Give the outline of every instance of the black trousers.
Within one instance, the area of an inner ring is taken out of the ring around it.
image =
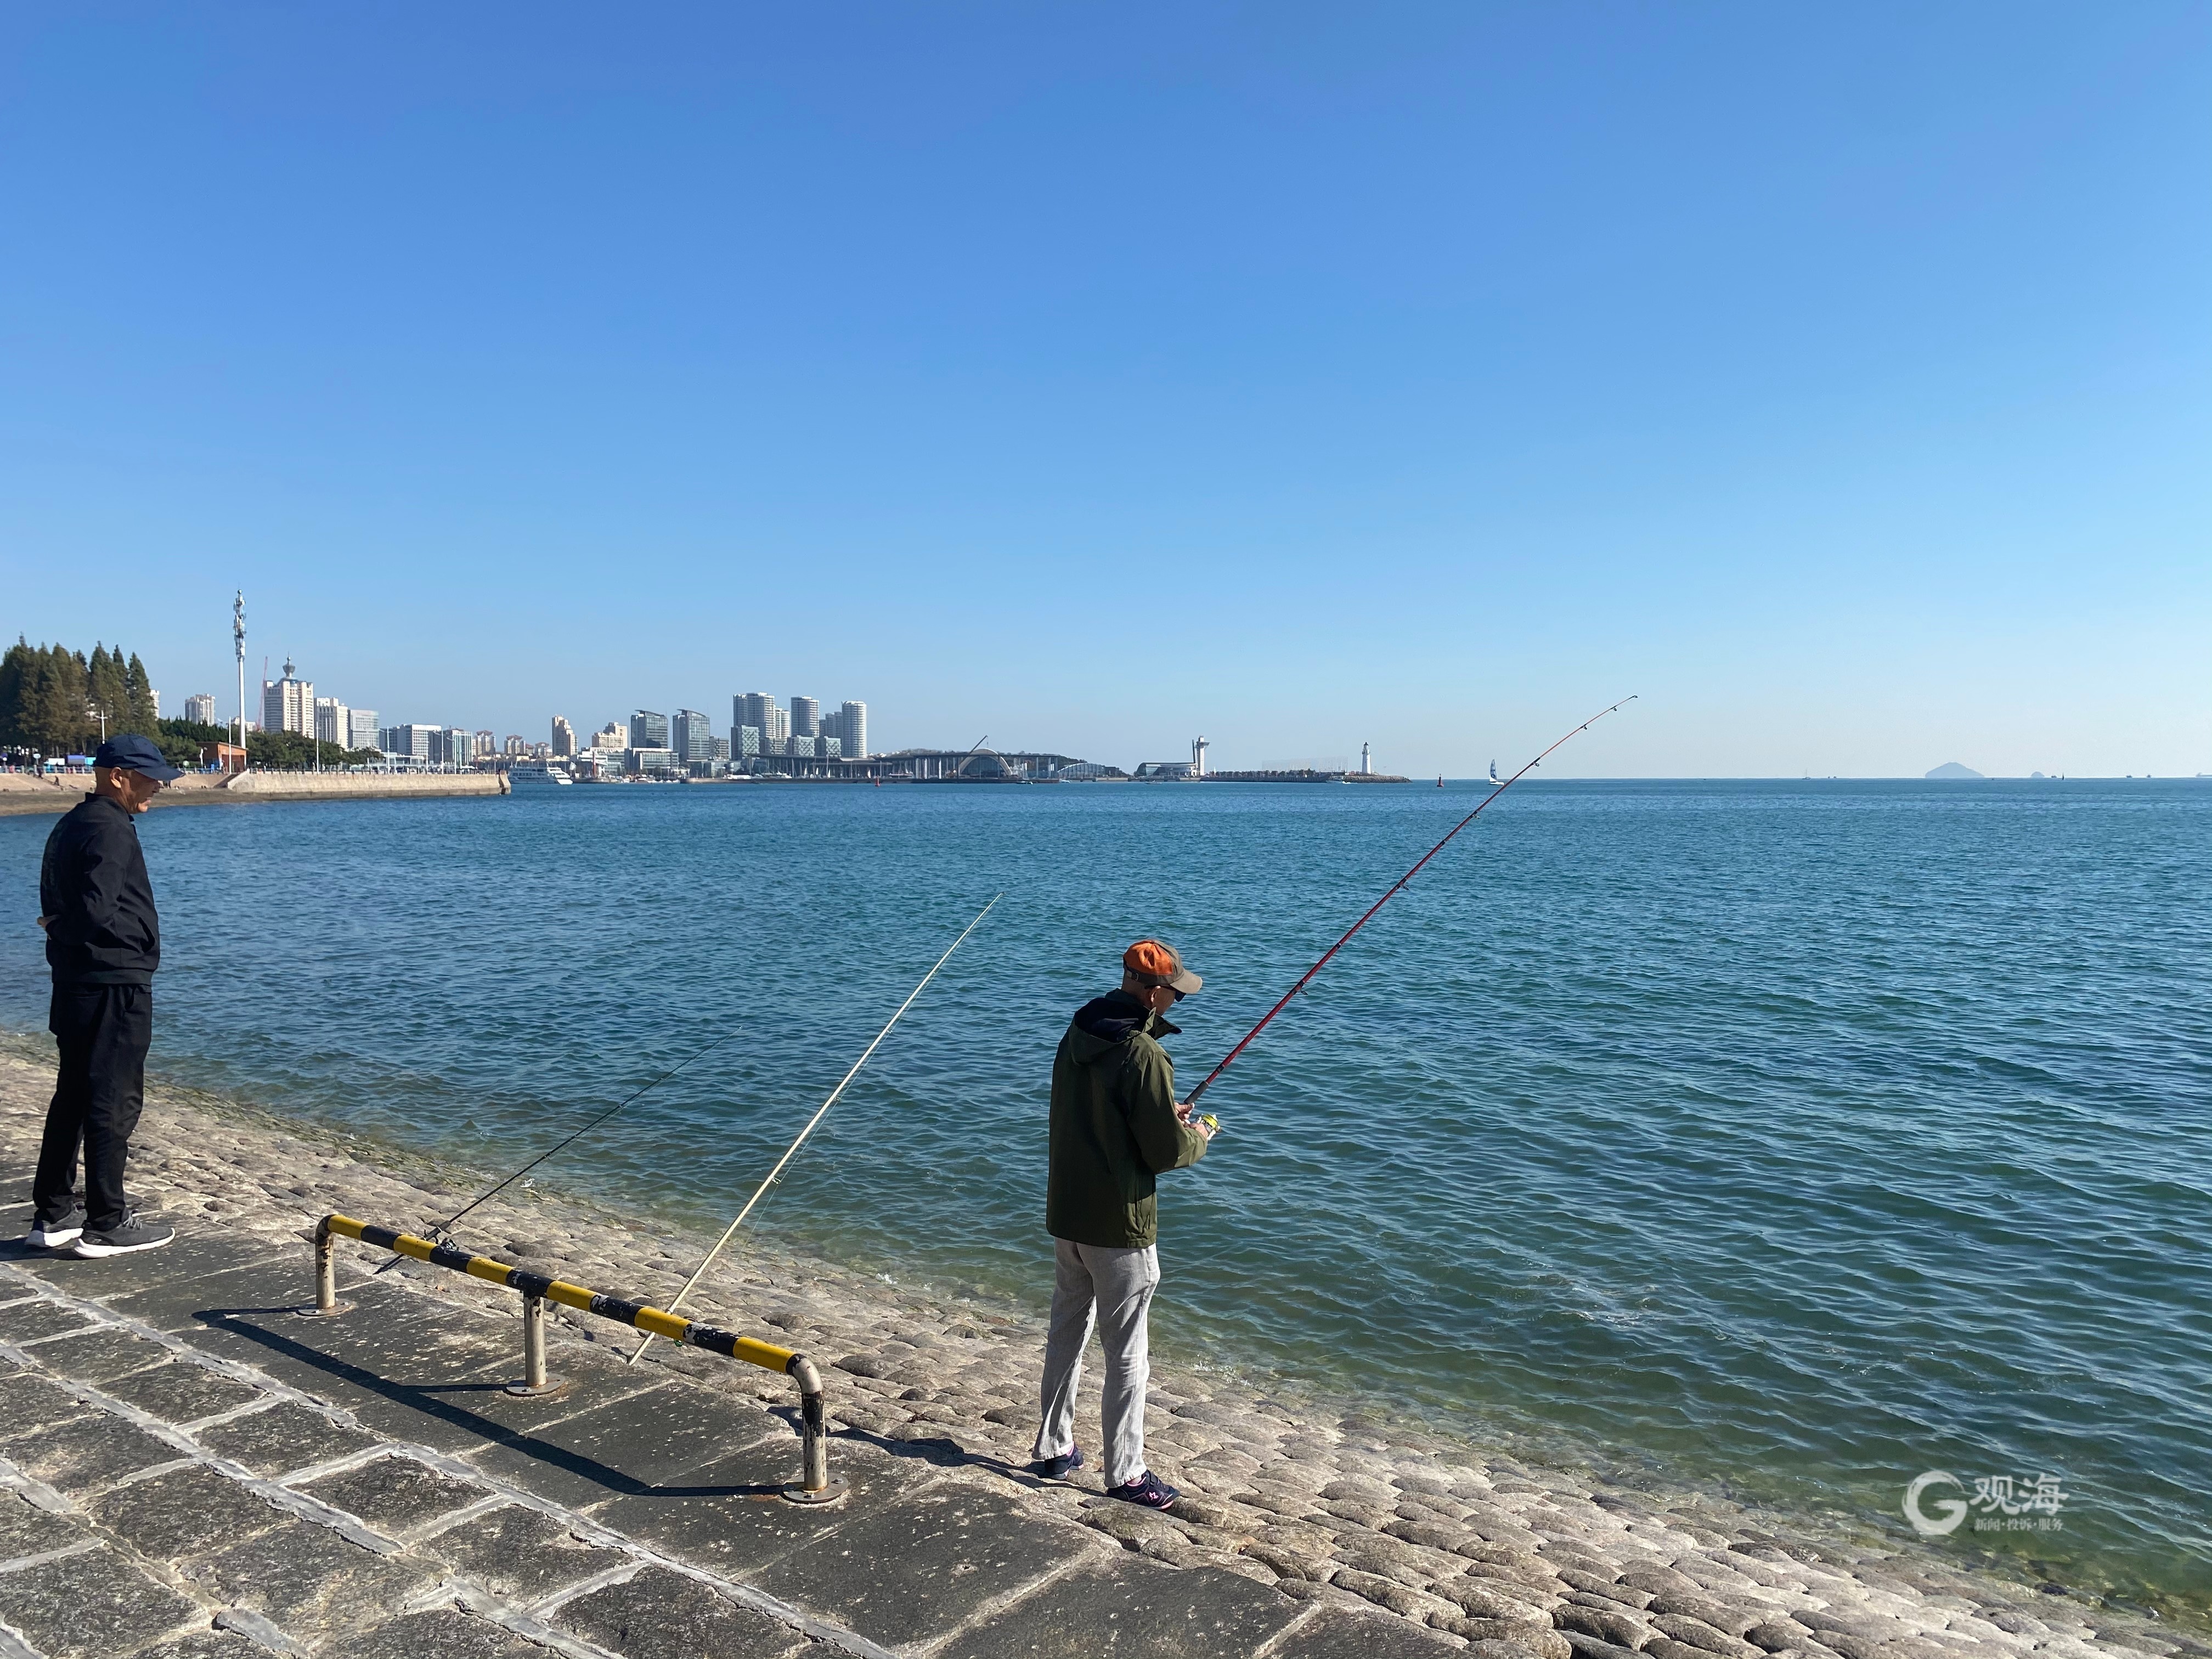
[[[72,1208],[80,1146],[85,1165],[87,1228],[101,1231],[120,1225],[128,1212],[123,1182],[129,1141],[142,1112],[144,1066],[151,1041],[153,1000],[150,986],[55,984],[50,1006],[50,1029],[58,1039],[59,1059],[57,1087],[47,1115],[33,1193],[40,1220],[59,1222]]]

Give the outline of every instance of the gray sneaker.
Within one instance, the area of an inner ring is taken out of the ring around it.
[[[30,1249],[58,1249],[76,1243],[82,1231],[87,1214],[81,1204],[73,1203],[65,1217],[53,1221],[36,1220],[23,1242]]]
[[[117,1226],[106,1229],[86,1229],[76,1243],[75,1254],[78,1258],[93,1259],[161,1248],[172,1243],[176,1236],[173,1228],[144,1220],[133,1211]]]

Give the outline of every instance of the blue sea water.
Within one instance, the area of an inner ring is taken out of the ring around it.
[[[1347,1400],[1378,1385],[1393,1409],[1658,1481],[1705,1484],[1790,1509],[1847,1510],[1903,1537],[1902,1488],[1922,1470],[2059,1482],[2058,1528],[1956,1534],[1938,1547],[2010,1552],[2063,1583],[2203,1607],[2212,1595],[2212,787],[2199,783],[1528,782],[1508,795],[1382,913],[1207,1096],[1228,1130],[1200,1168],[1164,1182],[1162,1346]],[[723,1220],[921,973],[994,892],[1005,899],[865,1072],[758,1218],[779,1241],[894,1275],[1042,1305],[1049,1284],[1041,1218],[1048,1063],[1070,1011],[1113,982],[1127,941],[1158,932],[1207,978],[1169,1046],[1192,1083],[1370,901],[1480,796],[1474,787],[1209,786],[576,787],[489,801],[294,804],[162,811],[141,822],[166,921],[155,1068],[273,1108],[496,1167],[549,1140],[724,1031],[737,1036],[544,1171],[556,1181],[686,1221]],[[46,818],[0,818],[0,869],[23,924],[0,933],[0,1023],[32,1031],[45,1012],[33,897]]]

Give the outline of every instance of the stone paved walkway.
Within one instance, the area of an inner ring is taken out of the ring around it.
[[[1018,1473],[949,1446],[839,1433],[831,1455],[851,1494],[835,1508],[801,1508],[775,1495],[798,1468],[792,1413],[707,1390],[653,1364],[625,1369],[608,1349],[556,1335],[552,1368],[575,1385],[561,1398],[520,1399],[503,1391],[520,1367],[520,1322],[443,1300],[396,1276],[342,1275],[349,1316],[318,1322],[291,1311],[312,1297],[309,1246],[202,1235],[149,1255],[93,1262],[0,1249],[0,1659],[243,1659],[269,1652],[363,1659],[484,1659],[536,1652],[674,1659],[827,1651],[874,1656],[1266,1656],[1267,1659],[1429,1659],[1456,1647],[1395,1617],[1291,1597],[1234,1572],[1165,1567],[1021,1498]],[[20,1236],[29,1222],[20,1182],[0,1205],[0,1236]]]

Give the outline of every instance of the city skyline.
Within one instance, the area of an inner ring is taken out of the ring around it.
[[[374,710],[353,710],[335,699],[315,696],[313,682],[301,679],[292,692],[294,662],[287,657],[283,678],[258,682],[258,713],[248,716],[253,729],[270,730],[272,716],[283,720],[278,729],[301,731],[295,705],[312,704],[319,738],[332,742],[330,711],[356,717],[349,732],[366,741],[347,742],[345,747],[379,746],[391,755],[436,763],[514,757],[518,740],[524,754],[556,760],[588,754],[596,739],[619,729],[623,750],[668,747],[672,725],[687,716],[696,718],[719,746],[717,758],[740,763],[755,751],[740,751],[737,732],[749,720],[746,704],[764,701],[786,719],[779,732],[790,732],[789,718],[801,705],[811,705],[816,728],[826,731],[840,714],[868,708],[865,702],[845,701],[839,710],[823,714],[820,699],[793,693],[791,708],[777,707],[774,693],[731,693],[731,722],[725,733],[714,732],[713,714],[680,705],[675,714],[635,708],[629,714],[611,716],[597,728],[580,726],[556,711],[537,722],[545,735],[501,723],[479,728],[459,723],[413,721],[379,726]],[[1376,772],[1391,771],[1405,763],[1383,764],[1373,739],[1335,748],[1320,744],[1296,753],[1249,750],[1231,740],[1226,761],[1211,751],[1222,746],[1204,738],[1208,751],[1205,769],[1212,772],[1310,769],[1324,771],[1367,769],[1370,750],[1378,752],[1371,765]],[[1978,775],[1993,777],[2200,777],[2212,775],[2203,768],[2179,769],[2161,774],[2148,767],[2140,773],[2068,771],[2054,767],[2031,767],[2014,773],[1945,757],[1917,770],[1866,773],[1778,773],[1776,776],[1844,776],[1924,778],[1961,763]],[[1141,767],[1172,769],[1188,765],[1170,743],[1139,757],[1124,744],[1119,750],[1080,755],[1085,761],[1135,772]],[[923,740],[892,745],[869,745],[852,752],[833,751],[852,759],[912,750],[963,750],[973,744]],[[177,714],[195,719],[191,705],[207,700],[216,704],[216,725],[229,726],[236,721],[235,706],[224,714],[219,695],[192,692],[180,699]],[[994,750],[1078,753],[1065,744],[990,741],[988,732],[981,740]],[[1723,774],[1610,773],[1594,769],[1575,771],[1554,767],[1550,775],[1559,777],[1737,775]],[[660,720],[659,743],[639,744],[635,724],[641,716]],[[395,749],[386,738],[402,729],[430,735],[427,742]],[[1415,764],[1405,775],[1480,777],[1485,769],[1474,766],[1462,775]],[[474,740],[459,752],[441,746],[440,734],[448,731]],[[1519,763],[1508,750],[1489,757],[1489,765],[1506,758],[1509,770]],[[785,757],[787,749],[765,749],[760,753]],[[560,729],[566,726],[570,748],[562,750]]]
[[[1948,760],[1997,775],[2212,770],[2212,207],[2211,12],[2173,0],[2055,12],[2021,29],[1996,9],[1679,8],[1402,7],[1383,15],[1074,9],[1034,14],[668,12],[617,31],[583,11],[506,9],[442,16],[434,54],[373,13],[178,13],[143,29],[36,5],[0,18],[15,80],[0,307],[15,322],[0,409],[1,626],[37,640],[129,637],[173,700],[235,684],[225,620],[234,588],[253,599],[249,646],[375,709],[538,735],[549,710],[721,709],[746,687],[866,687],[879,750],[976,740],[1128,760],[1174,758],[1202,731],[1225,769],[1375,745],[1393,771],[1475,775],[1632,692],[1635,715],[1559,760],[1558,775],[1917,775]]]

